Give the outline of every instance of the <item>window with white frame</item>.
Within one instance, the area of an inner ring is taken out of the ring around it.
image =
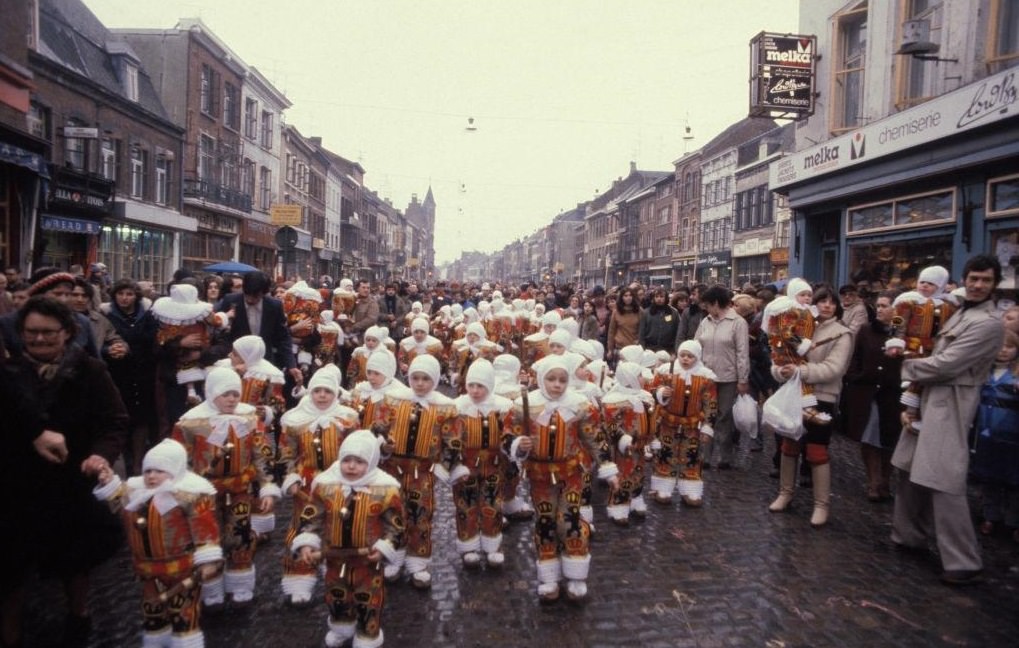
[[[892,200],[850,207],[848,211],[847,226],[847,235],[851,236],[876,231],[951,223],[955,221],[955,189],[949,189],[940,191],[900,197]]]
[[[867,36],[867,24],[868,12],[867,3],[863,2],[835,17],[833,50],[834,54],[833,87],[830,121],[832,133],[845,131],[862,125]]]
[[[215,164],[215,140],[211,137],[204,134],[200,136],[199,149],[198,171],[199,179],[204,182],[210,183],[214,182]]]
[[[255,141],[258,135],[258,101],[252,98],[245,99],[245,113],[244,136],[250,140]]]
[[[273,134],[274,130],[273,126],[274,118],[274,113],[270,111],[266,111],[262,110],[261,127],[261,146],[270,151],[273,147]]]
[[[39,104],[34,101],[30,103],[29,111],[26,114],[26,127],[28,132],[32,135],[41,139],[50,140],[50,109]]]
[[[200,108],[202,112],[209,115],[213,115],[215,90],[214,85],[214,74],[212,68],[208,65],[203,64],[201,69],[200,86]]]
[[[272,170],[263,166],[260,170],[260,205],[263,210],[269,210],[271,206],[272,196]]]
[[[116,142],[111,138],[105,138],[101,141],[100,150],[100,169],[102,176],[110,180],[116,181]]]
[[[987,197],[986,201],[988,218],[1006,216],[1019,214],[1019,174],[989,180],[987,184]]]
[[[228,82],[224,84],[223,107],[223,121],[226,126],[236,131],[240,129],[240,107],[239,103],[240,95],[239,88]]]
[[[155,203],[163,205],[169,204],[170,171],[171,167],[170,162],[165,155],[160,155],[156,157],[155,166]]]
[[[995,67],[1010,65],[1019,57],[1019,0],[990,0],[990,7],[988,13],[987,62]]]
[[[122,87],[126,98],[131,101],[135,102],[139,101],[138,69],[134,64],[124,61],[123,68]]]
[[[249,159],[244,159],[241,171],[241,191],[251,197],[254,197],[255,193],[255,163]]]
[[[901,109],[921,102],[934,96],[938,92],[934,85],[938,68],[927,61],[909,56],[898,57],[901,62],[897,80],[897,106]],[[938,0],[906,0],[903,5],[902,19],[900,25],[907,21],[924,21],[928,25],[930,42],[940,43],[942,31],[942,2]]]
[[[144,153],[140,147],[132,145],[130,153],[131,177],[131,194],[132,198],[140,199],[144,197],[145,166],[144,161]]]

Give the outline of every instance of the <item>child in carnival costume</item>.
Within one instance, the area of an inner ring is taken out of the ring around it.
[[[428,355],[433,357],[442,364],[446,358],[443,343],[437,338],[429,334],[429,322],[423,318],[419,318],[413,321],[411,328],[411,336],[402,340],[399,345],[397,355],[398,365],[402,373],[406,374],[413,361],[418,357]]]
[[[523,477],[519,459],[511,456],[503,465],[502,483],[501,512],[507,522],[529,520],[533,517],[534,511],[525,498],[517,494]],[[492,362],[495,379],[494,394],[507,398],[512,402],[519,398],[524,387],[521,382],[521,363],[517,356],[510,354],[500,354]]]
[[[561,319],[558,313],[552,312],[544,315],[539,321],[541,326],[536,332],[526,335],[521,342],[521,360],[525,367],[530,368],[538,361],[549,353],[548,344],[550,335],[556,330]]]
[[[602,398],[602,406],[605,434],[609,446],[613,451],[615,462],[619,470],[619,487],[609,493],[607,511],[609,518],[618,526],[628,526],[630,513],[640,518],[646,517],[647,508],[643,495],[645,453],[650,454],[650,444],[653,439],[652,417],[655,404],[654,398],[642,387],[640,376],[641,368],[634,363],[622,362],[617,365],[615,386]]]
[[[303,524],[317,513],[311,503],[311,490],[314,479],[338,459],[340,446],[347,435],[360,426],[355,410],[339,404],[339,372],[334,365],[328,365],[311,376],[307,393],[294,408],[282,415],[281,453],[287,471],[281,490],[294,498],[293,515],[287,535],[287,546],[291,545]],[[281,588],[290,605],[301,606],[310,603],[317,576],[315,570],[308,565],[296,560],[289,554],[284,554]]]
[[[501,567],[504,561],[502,550],[502,479],[505,464],[510,462],[503,452],[503,427],[513,402],[495,394],[495,373],[492,363],[482,358],[474,361],[466,373],[467,394],[458,397],[455,402],[459,415],[459,425],[463,434],[463,462],[470,474],[452,485],[454,503],[457,511],[456,519],[457,533],[456,547],[466,567],[476,567],[480,565],[483,552],[490,567]]]
[[[935,337],[958,307],[955,297],[943,291],[950,277],[949,271],[942,266],[929,266],[920,271],[915,291],[905,292],[897,296],[893,302],[894,314],[892,322],[895,337],[886,344],[891,353],[908,359],[929,357],[933,349]],[[911,425],[916,431],[921,428],[922,421],[918,418],[922,388],[919,384],[906,382],[900,401],[906,408],[906,412],[915,416]]]
[[[660,367],[656,376],[656,389],[658,432],[650,447],[655,454],[650,486],[650,493],[657,503],[669,504],[677,485],[684,505],[698,508],[702,502],[704,487],[702,476],[703,459],[701,448],[710,442],[717,413],[717,376],[701,362],[702,347],[696,340],[686,340],[679,346],[677,358],[668,365]]]
[[[421,317],[425,317],[427,320],[427,314],[424,313],[422,303],[419,301],[414,301],[411,305],[410,311],[404,316],[404,321],[402,324],[402,329],[398,330],[399,337],[405,337],[411,335],[411,325],[414,319]]]
[[[369,326],[363,334],[364,344],[354,349],[347,369],[348,384],[353,385],[366,379],[366,365],[368,360],[374,352],[387,350],[382,341],[388,338],[388,332],[384,327],[376,326]]]
[[[587,523],[592,537],[595,532],[594,518],[592,502],[593,494],[594,468],[596,464],[611,459],[612,454],[606,440],[601,420],[601,391],[590,379],[590,373],[586,368],[594,354],[594,347],[587,341],[573,339],[570,344],[568,351],[561,356],[566,359],[570,372],[569,389],[587,399],[594,409],[597,417],[596,438],[598,445],[604,449],[605,454],[600,457],[593,457],[587,454],[586,450],[582,445],[580,451],[581,464],[584,470],[582,495],[580,511],[583,518]],[[569,328],[559,330],[568,333]]]
[[[404,509],[398,482],[378,467],[380,456],[378,439],[369,430],[359,430],[347,435],[340,448],[338,460],[314,479],[310,489],[309,517],[302,519],[298,533],[289,544],[294,560],[313,570],[325,560],[325,600],[328,610],[325,646],[337,648],[352,639],[352,648],[378,648],[384,641],[381,619],[385,598],[385,580],[380,576],[379,565],[394,561],[405,537]]]
[[[407,523],[407,547],[386,568],[386,578],[395,579],[404,565],[413,586],[419,589],[429,589],[431,584],[432,527],[435,479],[448,483],[455,483],[470,473],[462,463],[462,434],[458,424],[456,407],[453,401],[435,389],[439,382],[441,370],[438,360],[430,355],[420,355],[411,362],[408,373],[410,387],[390,390],[377,409],[373,431],[385,437],[383,469],[399,481],[406,505]]]
[[[457,389],[458,394],[465,394],[467,390],[466,379],[466,374],[470,366],[478,359],[484,359],[490,362],[503,351],[502,347],[487,339],[485,329],[480,323],[476,322],[466,326],[466,334],[464,343],[456,346],[450,362],[451,368],[451,382]]]
[[[220,362],[232,367],[241,377],[242,387],[241,402],[254,406],[259,420],[255,431],[256,435],[255,444],[267,455],[263,458],[270,467],[276,464],[276,437],[272,425],[286,405],[283,393],[285,381],[284,373],[264,358],[265,352],[264,340],[259,336],[247,335],[235,340],[229,358]],[[266,541],[275,527],[275,512],[263,513],[252,511],[251,516],[251,527],[260,541]],[[253,489],[261,488],[259,484],[253,482]]]
[[[320,322],[317,326],[317,330],[320,340],[314,351],[314,363],[317,368],[337,361],[339,356],[338,351],[344,342],[344,334],[342,328],[334,319],[334,312],[330,310],[324,310],[319,314]]]
[[[396,357],[385,349],[369,356],[366,366],[366,379],[356,384],[351,392],[351,405],[357,413],[361,427],[367,428],[376,420],[376,411],[386,394],[392,389],[404,386],[395,380],[396,366]]]
[[[205,371],[200,365],[201,353],[209,349],[211,342],[210,329],[226,329],[229,325],[229,316],[224,313],[215,313],[212,304],[199,301],[197,288],[189,284],[176,284],[170,288],[170,295],[156,300],[151,309],[159,324],[156,341],[158,345],[176,354],[176,383],[187,387],[187,405],[194,406],[202,401],[195,386],[205,380]],[[198,346],[184,345],[184,341],[197,335]]]
[[[114,512],[120,514],[132,553],[134,570],[142,584],[143,647],[200,648],[204,646],[204,637],[199,624],[202,581],[216,578],[221,568],[223,555],[219,542],[220,533],[215,514],[216,489],[209,481],[188,470],[186,449],[176,441],[165,439],[146,453],[143,460],[143,475],[129,478],[125,484],[109,467],[100,470],[94,494],[102,501],[107,501]]]
[[[815,326],[815,313],[811,306],[813,290],[805,280],[793,277],[786,286],[786,296],[778,297],[766,306],[762,316],[762,329],[768,336],[772,365],[777,367],[789,364],[802,365],[806,363],[806,355],[813,343],[812,339]],[[831,420],[830,415],[817,409],[817,400],[811,385],[802,382],[803,408],[803,419],[818,424],[828,424]]]
[[[349,331],[347,327],[351,324],[350,318],[354,311],[356,305],[357,295],[354,289],[352,280],[348,278],[342,278],[339,285],[333,292],[332,299],[332,310],[334,315],[334,319],[342,328],[346,338],[344,343],[353,346],[352,342],[354,338],[349,335]]]
[[[217,491],[217,510],[221,531],[221,544],[226,554],[226,570],[223,576],[207,581],[203,591],[203,601],[209,607],[223,604],[225,594],[230,594],[235,604],[245,605],[253,599],[255,585],[255,568],[252,562],[256,539],[251,527],[251,514],[255,509],[255,498],[252,494],[252,482],[260,486],[258,508],[262,514],[271,513],[282,491],[272,481],[271,468],[265,458],[272,455],[258,444],[265,441],[257,433],[258,417],[254,406],[240,402],[242,387],[241,379],[234,370],[221,367],[213,367],[206,378],[206,401],[185,413],[174,427],[173,438],[186,447],[192,470],[212,482]]]
[[[293,352],[297,359],[297,363],[306,377],[310,374],[314,359],[314,352],[318,342],[316,333],[321,309],[322,297],[318,290],[312,288],[304,281],[298,281],[283,294],[283,307],[293,339]]]
[[[590,530],[580,511],[583,471],[580,460],[581,446],[590,457],[605,457],[605,449],[599,446],[597,435],[598,417],[595,408],[582,396],[568,389],[571,369],[566,358],[550,356],[544,360],[538,373],[538,389],[519,398],[509,416],[507,428],[512,435],[506,439],[509,455],[524,459],[537,516],[533,537],[537,553],[538,595],[542,603],[559,599],[561,577],[567,578],[567,595],[577,601],[586,597],[590,558],[589,546]],[[610,487],[618,489],[617,468],[611,461],[598,466],[598,477],[609,481]]]

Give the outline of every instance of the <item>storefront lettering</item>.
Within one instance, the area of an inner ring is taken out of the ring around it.
[[[55,186],[53,195],[55,199],[78,204],[82,204],[99,209],[107,209],[107,201],[100,197],[91,195],[77,191],[73,191]]]
[[[996,111],[1003,114],[1008,112],[1008,107],[1017,101],[1017,89],[1014,82],[1014,72],[1006,75],[989,87],[987,83],[981,84],[977,89],[970,103],[969,107],[960,118],[957,124],[957,128],[962,128],[991,115]]]
[[[935,128],[939,126],[941,121],[941,113],[936,111],[914,119],[912,119],[897,125],[885,127],[881,132],[879,136],[879,142],[882,144],[896,140],[902,137],[919,133],[930,128]]]
[[[817,153],[804,157],[804,169],[820,168],[837,165],[839,158],[839,153],[840,145],[834,146],[823,146]]]

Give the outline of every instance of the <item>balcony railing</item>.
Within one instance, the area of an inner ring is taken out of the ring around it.
[[[248,194],[200,179],[192,178],[185,178],[183,184],[184,198],[198,199],[247,213],[251,213],[252,205],[252,197]]]

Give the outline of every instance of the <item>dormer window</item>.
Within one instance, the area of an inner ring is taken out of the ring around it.
[[[138,67],[129,62],[125,61],[123,68],[123,75],[121,81],[126,98],[134,102],[138,102]]]
[[[136,103],[139,99],[139,81],[138,77],[140,60],[127,43],[122,41],[107,41],[106,49],[110,56],[124,95],[129,100]]]

